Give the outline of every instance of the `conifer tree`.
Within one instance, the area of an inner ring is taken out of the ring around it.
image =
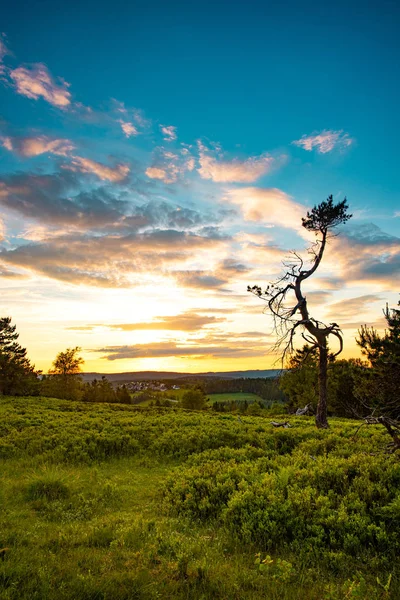
[[[37,373],[27,356],[27,350],[21,346],[18,342],[19,335],[16,330],[16,325],[11,325],[11,317],[4,317],[0,319],[0,393],[4,395],[17,395],[29,393],[32,387],[37,381]]]

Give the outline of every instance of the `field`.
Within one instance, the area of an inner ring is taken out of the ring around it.
[[[263,401],[260,396],[256,394],[243,392],[238,392],[234,393],[230,393],[210,394],[207,395],[210,404],[217,402],[243,402],[248,401],[246,402],[250,403],[258,401],[264,402]]]
[[[6,600],[52,600],[205,599],[340,600],[350,598],[375,600],[400,598],[400,500],[400,458],[383,453],[387,435],[376,426],[364,427],[357,432],[359,423],[332,418],[330,431],[318,431],[310,418],[290,417],[292,429],[274,429],[266,418],[166,409],[144,409],[121,405],[83,404],[39,398],[0,398],[1,515],[0,524],[0,598]]]

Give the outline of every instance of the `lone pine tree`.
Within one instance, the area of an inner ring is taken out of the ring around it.
[[[299,330],[303,338],[310,346],[311,350],[317,349],[319,369],[318,378],[318,401],[316,415],[316,425],[320,428],[328,428],[327,412],[328,337],[333,336],[339,340],[339,349],[335,356],[341,353],[343,346],[343,340],[340,328],[335,322],[326,325],[310,316],[306,297],[303,292],[302,287],[303,283],[315,273],[321,262],[326,246],[327,241],[332,234],[332,230],[339,225],[347,222],[353,216],[347,213],[348,207],[346,199],[334,205],[332,194],[327,200],[314,207],[302,220],[302,226],[307,230],[316,234],[317,239],[307,252],[311,257],[310,266],[306,269],[304,261],[298,253],[292,251],[291,260],[284,264],[286,271],[278,281],[267,286],[263,292],[260,286],[248,286],[248,291],[265,300],[274,319],[275,330],[278,336],[276,347],[282,350],[282,360],[294,350],[294,337]]]

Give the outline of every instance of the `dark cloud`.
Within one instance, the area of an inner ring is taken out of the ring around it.
[[[69,327],[68,329],[85,331],[89,331],[99,327],[105,327],[112,330],[129,331],[147,330],[184,331],[190,332],[197,331],[208,325],[214,325],[224,321],[227,319],[210,316],[203,316],[199,314],[187,312],[179,315],[160,317],[156,317],[152,322],[132,323],[110,324],[95,324],[87,326]]]
[[[339,239],[339,241],[345,238],[353,244],[364,246],[397,246],[400,240],[396,237],[383,232],[378,226],[372,223],[365,223],[351,226],[346,224],[346,227],[341,232]]]
[[[47,242],[24,244],[12,250],[1,250],[0,257],[2,261],[13,266],[25,268],[48,277],[77,284],[98,285],[106,287],[135,285],[130,276],[141,274],[146,274],[156,271],[158,275],[168,274],[171,267],[187,260],[196,251],[200,249],[214,250],[220,242],[199,236],[193,233],[173,230],[154,230],[141,233],[132,233],[128,235],[87,235],[79,233],[56,237]],[[204,279],[203,284],[206,285],[208,279]],[[208,284],[215,282],[208,280]]]
[[[372,277],[376,276],[377,278],[381,277],[398,280],[400,272],[400,246],[399,251],[392,255],[381,257],[383,256],[374,259],[372,258],[365,266],[364,271],[367,277]]]
[[[220,270],[233,274],[239,274],[248,273],[251,269],[243,264],[238,262],[234,259],[230,258],[226,258],[220,265]]]
[[[192,271],[176,271],[173,273],[179,284],[185,287],[198,288],[207,290],[216,288],[220,289],[223,285],[227,283],[227,279],[222,279],[221,277],[205,271],[194,270]]]
[[[155,228],[169,230],[185,230],[197,229],[200,236],[218,239],[223,238],[216,224],[222,220],[222,214],[211,214],[188,208],[154,198],[147,198],[138,179],[124,185],[102,184],[94,188],[88,187],[87,182],[81,174],[68,171],[61,171],[50,174],[17,173],[0,177],[0,205],[25,217],[45,224],[56,225],[60,227],[67,226],[88,231],[107,228],[111,231],[127,232]]]
[[[387,234],[374,224],[369,223],[355,226],[349,231],[332,240],[333,255],[340,266],[347,284],[364,283],[372,283],[380,285],[385,288],[392,288],[400,282],[400,238]]]
[[[356,330],[360,329],[362,325],[368,325],[368,327],[373,327],[374,329],[381,330],[385,329],[386,323],[385,319],[383,318],[375,321],[366,323],[366,319],[360,319],[357,321],[345,322],[341,327],[342,330]]]
[[[332,295],[332,292],[324,291],[311,291],[313,292],[308,292],[305,294],[308,302],[310,304],[318,305],[325,304],[329,299]]]
[[[0,264],[0,277],[4,278],[15,279],[26,279],[27,277],[26,275],[12,271],[6,268],[8,267],[2,266]]]
[[[92,191],[81,191],[79,178],[75,174],[66,172],[48,175],[19,173],[0,178],[0,203],[3,207],[17,212],[23,216],[45,223],[60,226],[67,224],[89,228],[114,222],[122,217],[127,206],[127,202],[114,197],[104,186]]]
[[[344,319],[357,317],[362,312],[369,307],[369,305],[378,301],[382,301],[380,295],[374,294],[368,294],[352,298],[348,298],[332,304],[329,307],[328,317],[336,319]]]
[[[317,277],[313,279],[314,286],[315,285],[323,290],[339,290],[344,288],[346,284],[345,280],[341,278],[337,277],[323,277],[319,278]],[[313,293],[315,292],[310,292]]]
[[[263,348],[254,348],[251,343],[237,343],[234,347],[230,347],[191,345],[179,345],[174,342],[158,342],[160,343],[143,344],[132,346],[112,346],[96,349],[91,349],[90,352],[105,353],[101,358],[110,361],[125,359],[146,358],[177,357],[187,357],[191,356],[195,357],[214,358],[222,357],[229,358],[257,357],[263,355]]]

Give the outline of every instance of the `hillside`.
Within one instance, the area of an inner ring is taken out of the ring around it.
[[[207,378],[212,377],[225,379],[234,378],[270,378],[278,376],[281,371],[277,369],[270,369],[266,370],[255,370],[239,371],[217,372],[187,373],[179,372],[157,371],[124,372],[120,373],[102,373],[90,372],[82,374],[84,381],[91,381],[94,379],[99,379],[103,376],[113,382],[122,382],[146,380],[157,380],[187,378]]]

